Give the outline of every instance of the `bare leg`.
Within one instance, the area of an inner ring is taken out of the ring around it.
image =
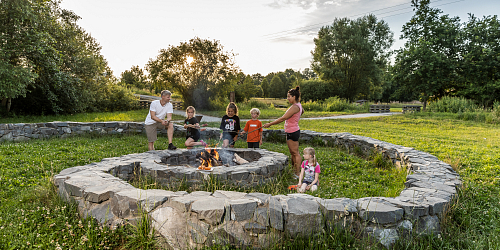
[[[223,148],[227,148],[229,144],[229,140],[228,139],[224,139],[226,140],[223,140],[223,145],[222,146]]]
[[[154,150],[155,150],[154,147],[154,142],[148,142],[148,149],[149,151]]]
[[[317,190],[317,185],[312,185],[310,189],[312,193],[313,192]]]
[[[299,141],[287,140],[287,144],[291,155],[292,164],[294,173],[298,175],[300,174],[300,166],[302,159],[299,152]]]
[[[188,138],[185,143],[185,146],[189,149],[190,149],[194,146],[198,146],[203,145],[202,142],[195,142],[193,138]]]
[[[167,130],[167,135],[169,144],[172,143],[174,130],[173,123],[171,122],[166,126]]]
[[[305,183],[301,183],[303,184],[299,187],[298,187],[297,191],[300,193],[304,193],[306,190],[307,184]]]

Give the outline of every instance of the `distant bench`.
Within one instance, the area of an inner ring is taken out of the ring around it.
[[[420,112],[422,106],[416,105],[404,105],[402,108],[402,112],[405,113],[408,111],[411,112]]]
[[[170,103],[172,103],[174,109],[181,110],[183,110],[183,102],[179,101],[170,101]],[[139,105],[143,108],[149,108],[152,101],[150,100],[139,100]]]
[[[390,112],[390,105],[370,105],[370,113],[386,113]]]

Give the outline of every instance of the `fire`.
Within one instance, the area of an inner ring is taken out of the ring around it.
[[[215,165],[220,165],[219,162],[219,154],[216,149],[211,149],[205,148],[205,152],[200,152],[200,157],[201,165],[197,168],[200,170],[211,170],[211,169],[215,163]]]

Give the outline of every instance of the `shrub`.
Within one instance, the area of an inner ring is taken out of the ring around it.
[[[265,109],[269,109],[269,107],[266,103],[256,100],[251,100],[246,103],[242,104],[240,108],[242,108],[246,107],[247,109],[256,108],[260,109],[261,110]]]
[[[345,99],[341,99],[335,96],[336,97],[331,97],[326,100],[325,101],[327,108],[328,111],[333,112],[344,111],[350,109],[355,109],[355,107],[346,100]]]
[[[493,120],[497,122],[500,122],[500,102],[496,101],[495,103],[494,101],[492,112]]]
[[[467,112],[473,112],[481,108],[472,100],[467,99],[458,97],[452,97],[446,96],[436,101],[430,103],[428,109],[433,112],[448,112],[452,113]]]
[[[102,111],[124,111],[131,110],[139,108],[138,98],[133,95],[133,92],[125,87],[118,85],[109,85],[104,95],[104,99],[98,101],[97,104],[96,109]]]
[[[309,111],[324,111],[323,104],[322,104],[319,102],[307,101],[309,102],[301,103],[304,110]]]

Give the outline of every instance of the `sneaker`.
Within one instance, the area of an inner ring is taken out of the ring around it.
[[[200,140],[201,144],[205,147],[207,147],[208,144],[206,143],[202,140]]]
[[[171,142],[168,146],[168,150],[176,150],[177,148],[178,147],[174,146]]]

